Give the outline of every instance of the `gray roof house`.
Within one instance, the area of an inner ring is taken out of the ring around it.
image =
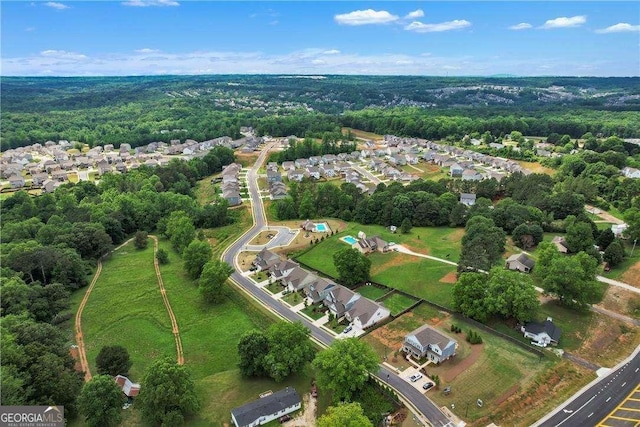
[[[323,302],[327,307],[336,317],[336,319],[340,319],[345,316],[346,312],[351,309],[357,300],[361,297],[359,293],[355,293],[342,285],[338,285],[329,291]]]
[[[278,280],[283,279],[287,276],[292,272],[294,268],[299,267],[299,264],[291,260],[287,259],[276,264],[270,268],[270,275],[274,280]]]
[[[469,168],[463,171],[462,176],[462,180],[473,181],[480,181],[483,177],[479,172],[473,169]]]
[[[20,188],[24,186],[25,184],[25,179],[20,175],[13,175],[8,178],[11,188]]]
[[[267,175],[266,173],[267,178],[267,182],[270,183],[282,181],[282,178],[280,174],[277,170],[267,170]]]
[[[293,412],[301,408],[301,399],[294,387],[288,387],[237,408],[231,410],[232,421],[236,427],[252,427],[265,424],[271,421]]]
[[[363,330],[389,317],[390,315],[390,310],[375,302],[365,297],[359,297],[352,305],[350,309],[345,314],[345,318],[355,327]]]
[[[511,255],[506,261],[506,268],[510,270],[517,270],[522,272],[529,273],[533,268],[535,264],[535,261],[523,252],[523,253]]]
[[[287,288],[291,291],[297,291],[302,290],[308,285],[316,281],[317,278],[318,277],[306,270],[300,267],[296,267],[289,275],[284,278],[284,283]]]
[[[287,196],[287,192],[285,184],[281,182],[275,182],[270,185],[270,196],[271,200],[277,200],[285,198]]]
[[[523,332],[525,338],[530,338],[539,345],[545,347],[550,344],[557,345],[561,335],[561,330],[553,323],[552,318],[548,317],[544,323],[534,322],[530,322],[521,327],[521,332]]]
[[[337,286],[336,284],[329,280],[323,278],[319,278],[314,282],[304,288],[305,293],[308,298],[312,300],[313,303],[317,303],[325,299],[330,290]]]
[[[476,200],[476,194],[472,193],[461,193],[460,196],[460,203],[461,203],[467,206],[472,206],[475,204]]]
[[[430,360],[436,363],[440,363],[454,356],[458,345],[457,342],[445,334],[428,325],[424,325],[405,336],[402,348],[402,351],[409,353],[419,359],[426,357]]]
[[[379,236],[375,236],[367,239],[366,237],[360,239],[352,245],[352,248],[356,249],[362,253],[365,254],[375,251],[381,252],[383,253],[389,250],[388,242],[382,240]]]
[[[256,255],[256,257],[252,264],[260,271],[264,270],[268,270],[275,265],[282,261],[278,255],[264,248]]]

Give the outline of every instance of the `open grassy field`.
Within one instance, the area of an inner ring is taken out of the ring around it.
[[[233,216],[235,220],[234,222],[226,226],[205,230],[205,234],[213,250],[213,258],[216,258],[220,256],[226,247],[227,247],[247,230],[250,228],[253,223],[249,207],[248,204],[237,207],[231,210],[229,214]]]
[[[517,161],[518,164],[523,168],[531,171],[535,173],[545,174],[553,176],[557,172],[553,169],[542,165],[538,162]]]
[[[274,391],[287,386],[294,386],[302,392],[307,392],[313,375],[310,369],[279,384],[267,379],[248,380],[241,377],[237,368],[238,359],[236,345],[241,335],[249,330],[265,328],[273,321],[272,317],[232,289],[228,289],[226,301],[214,306],[204,304],[193,281],[184,274],[182,260],[165,239],[159,245],[169,252],[169,263],[160,267],[165,287],[179,326],[185,355],[185,365],[192,374],[203,408],[197,418],[189,421],[189,425],[202,426],[221,426],[229,422],[229,410],[258,397],[258,393],[270,389]],[[102,272],[83,313],[83,330],[90,363],[95,374],[95,358],[101,346],[120,344],[128,349],[133,361],[131,379],[141,382],[145,368],[154,360],[163,356],[176,357],[170,321],[161,298],[153,267],[153,252],[151,241],[147,249],[137,252],[131,243],[115,253],[104,263]],[[125,412],[129,425],[136,425],[139,417],[134,407]],[[84,289],[73,294],[72,301],[75,310],[83,296]],[[320,411],[329,405],[321,402]],[[84,425],[80,420],[75,425]]]
[[[389,292],[385,289],[380,288],[373,286],[362,286],[354,290],[358,293],[364,297],[368,298],[372,300],[377,300]]]
[[[347,134],[346,133],[349,129],[353,135],[358,138],[368,139],[375,140],[381,140],[383,139],[382,135],[380,135],[373,133],[346,127],[343,127],[342,130],[343,134]]]
[[[419,300],[411,298],[399,293],[394,293],[381,301],[385,307],[391,311],[391,315],[395,316],[402,311],[407,309]]]

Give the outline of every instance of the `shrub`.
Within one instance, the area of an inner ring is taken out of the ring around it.
[[[476,332],[472,330],[469,330],[466,339],[469,343],[473,345],[476,344],[481,344],[483,341],[480,335]]]
[[[169,261],[168,255],[167,251],[161,248],[159,248],[156,254],[156,258],[160,264],[167,264]]]

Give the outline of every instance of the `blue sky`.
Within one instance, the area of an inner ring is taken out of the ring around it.
[[[1,75],[116,75],[274,73],[300,74],[523,75],[640,76],[640,2],[531,2],[527,1],[371,2],[360,1],[320,2],[306,1],[278,2],[147,0],[119,1],[33,1],[1,3]]]

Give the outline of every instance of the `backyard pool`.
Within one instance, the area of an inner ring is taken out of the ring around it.
[[[315,223],[314,226],[315,226],[315,230],[313,231],[320,232],[328,232],[329,230],[328,224],[326,223]]]
[[[350,236],[345,236],[340,239],[347,243],[351,245],[352,245],[358,242],[357,241],[354,237],[349,235]]]

